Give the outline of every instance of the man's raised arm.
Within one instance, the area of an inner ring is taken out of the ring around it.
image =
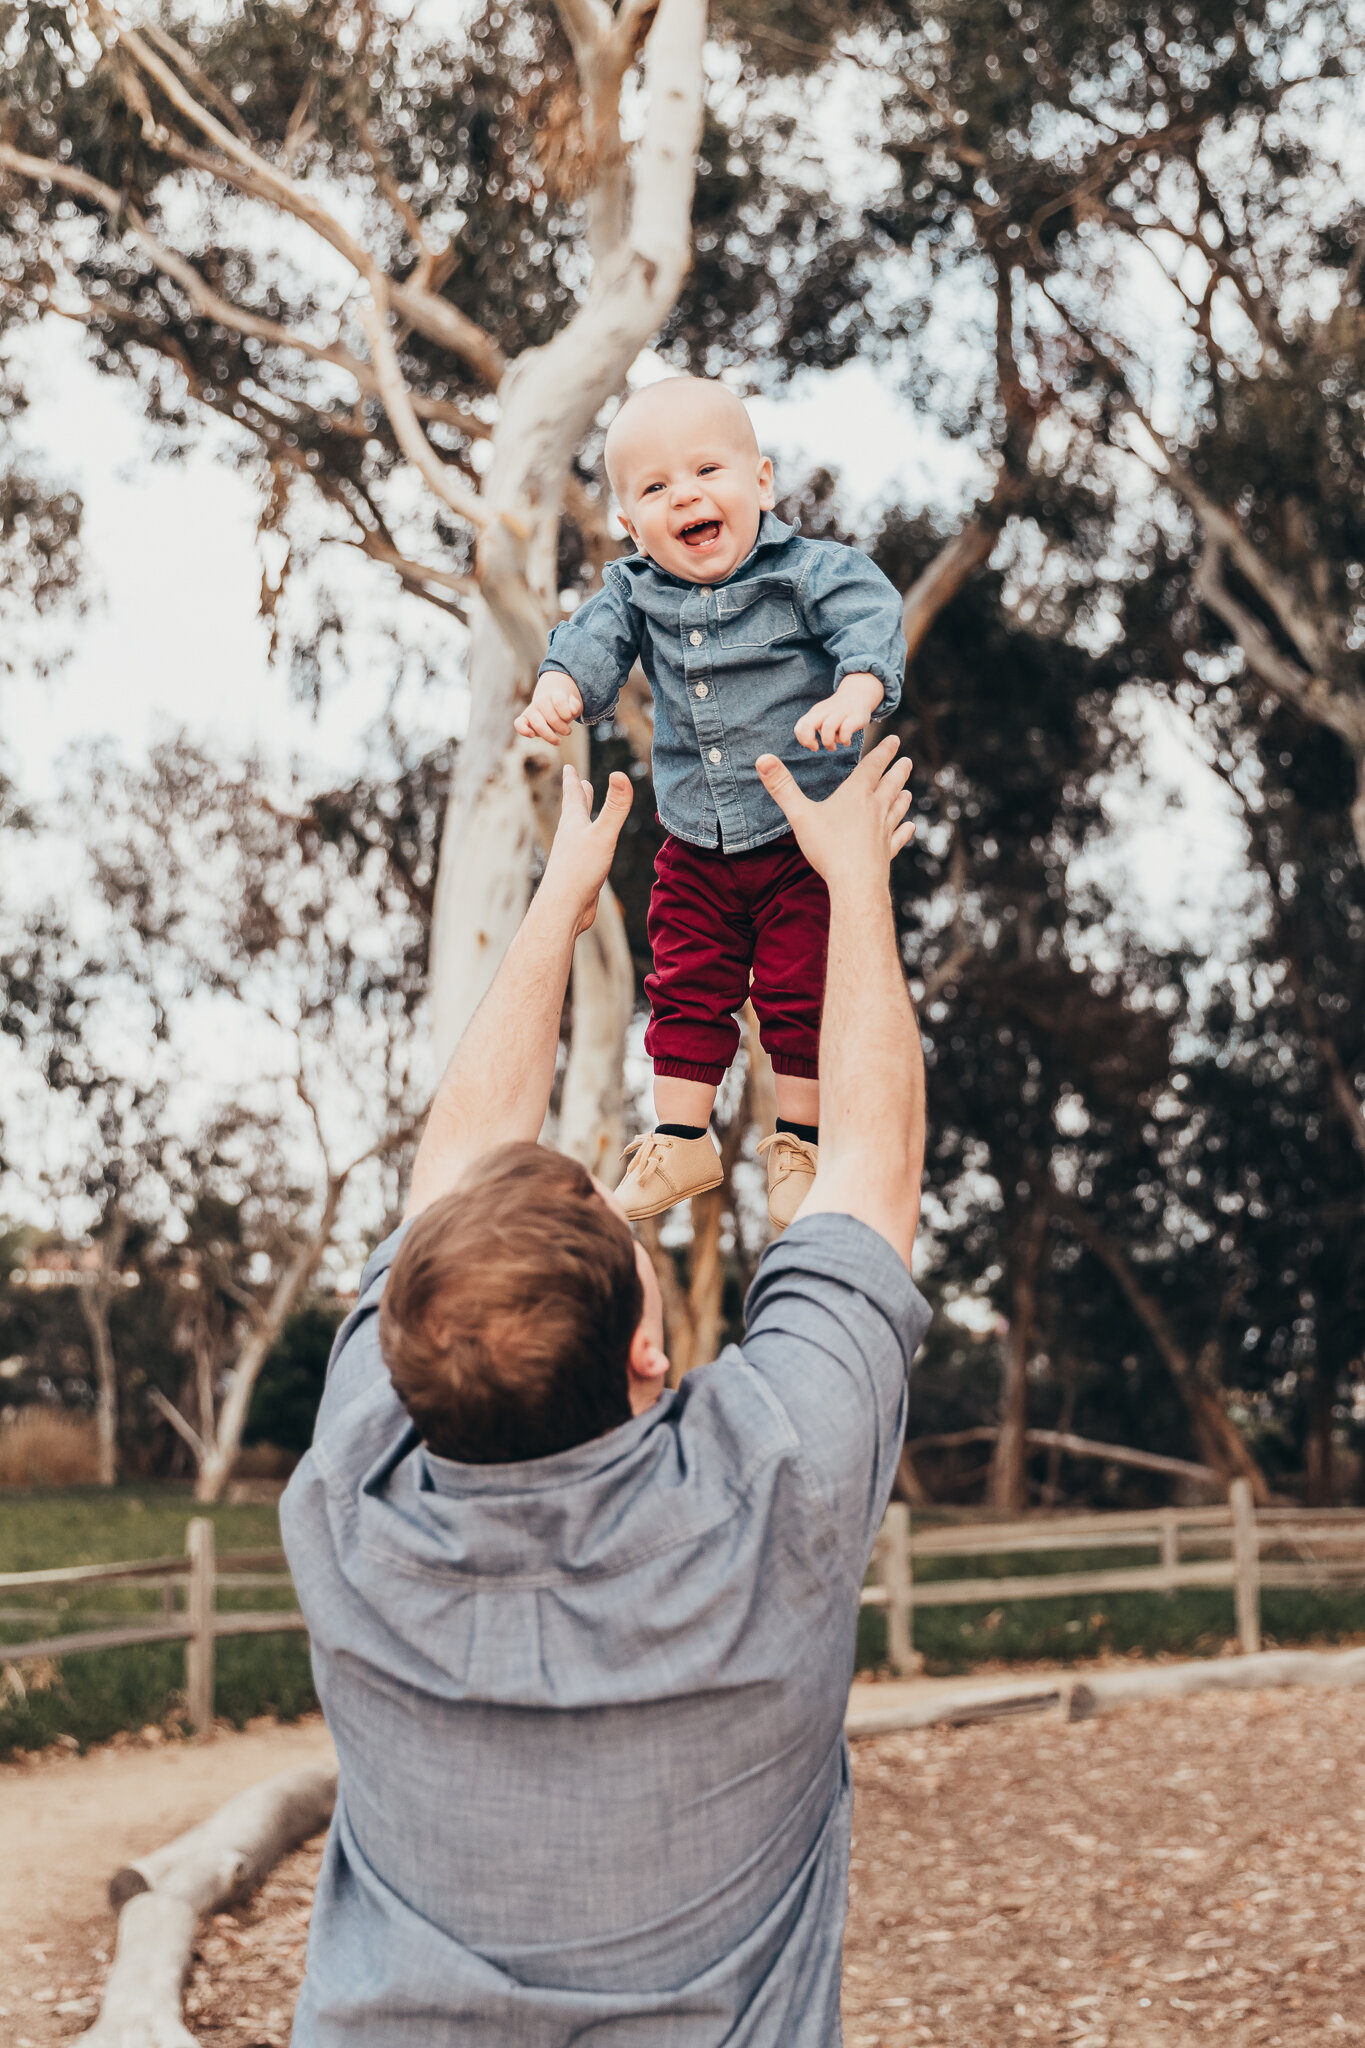
[[[829,951],[819,1053],[820,1135],[818,1172],[798,1215],[845,1213],[877,1230],[908,1265],[918,1220],[925,1139],[925,1094],[922,1047],[900,960],[889,888],[890,862],[912,836],[906,785],[911,763],[895,759],[898,742],[891,737],[870,751],[836,794],[819,804],[806,798],[787,769],[772,755],[757,762],[763,784],[787,816],[803,853],[825,880],[830,894]]]
[[[590,821],[591,788],[566,767],[561,818],[540,886],[489,990],[466,1029],[438,1087],[415,1160],[407,1215],[410,1219],[455,1187],[477,1157],[503,1143],[538,1139],[549,1105],[564,1000],[577,936],[591,925],[633,793],[628,777],[613,773],[598,820]]]

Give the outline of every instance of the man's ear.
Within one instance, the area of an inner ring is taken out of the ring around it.
[[[772,510],[775,504],[775,486],[773,465],[771,459],[765,456],[760,459],[757,474],[760,509],[765,510]]]
[[[640,1384],[643,1390],[665,1381],[670,1368],[670,1362],[666,1353],[658,1347],[647,1333],[642,1322],[633,1335],[627,1359],[628,1372],[632,1380]]]

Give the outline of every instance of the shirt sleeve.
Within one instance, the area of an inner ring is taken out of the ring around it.
[[[601,588],[570,617],[553,628],[539,673],[559,668],[573,679],[583,700],[583,723],[595,724],[614,712],[622,685],[639,653],[642,632],[641,617],[608,567]]]
[[[337,1331],[328,1362],[326,1382],[315,1428],[315,1441],[340,1410],[367,1392],[378,1379],[388,1377],[378,1342],[378,1310],[387,1274],[406,1233],[406,1223],[393,1232],[372,1252],[362,1272],[357,1302]]]
[[[867,556],[852,546],[832,545],[821,547],[802,583],[801,595],[810,628],[836,662],[835,687],[850,673],[869,672],[882,682],[885,694],[875,714],[879,719],[891,715],[899,706],[907,653],[903,630],[903,604],[899,592]]]
[[[888,1501],[904,1437],[909,1366],[928,1328],[932,1313],[899,1258],[877,1231],[847,1215],[825,1214],[797,1221],[763,1256],[746,1304],[745,1362],[759,1373],[788,1416],[849,1567],[861,1578]]]

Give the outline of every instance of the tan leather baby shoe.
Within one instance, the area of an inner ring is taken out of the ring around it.
[[[780,1233],[791,1223],[814,1180],[818,1163],[818,1147],[787,1132],[778,1132],[762,1140],[757,1148],[759,1156],[767,1158],[769,1219],[774,1229]]]
[[[657,1215],[681,1201],[719,1186],[724,1177],[719,1155],[708,1132],[694,1139],[653,1132],[631,1141],[622,1156],[632,1162],[615,1192],[615,1199],[632,1221]]]

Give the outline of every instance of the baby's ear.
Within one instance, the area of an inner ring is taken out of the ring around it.
[[[771,459],[765,456],[760,459],[757,474],[760,509],[765,510],[773,509],[775,502],[775,489],[773,465]]]

